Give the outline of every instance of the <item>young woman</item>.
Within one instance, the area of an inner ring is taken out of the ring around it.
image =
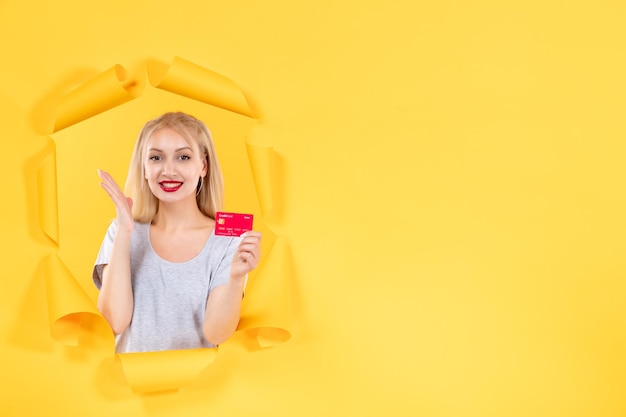
[[[239,321],[241,301],[248,273],[259,263],[261,234],[251,230],[239,238],[214,235],[215,216],[223,204],[223,180],[209,130],[201,121],[187,114],[178,112],[165,114],[147,123],[143,128],[135,145],[126,184],[127,197],[108,173],[100,170],[101,184],[116,206],[116,218],[109,227],[94,266],[93,279],[99,290],[98,307],[116,335],[116,349],[117,353],[213,347],[227,340],[234,332]]]

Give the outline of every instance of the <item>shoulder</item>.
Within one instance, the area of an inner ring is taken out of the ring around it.
[[[135,221],[131,241],[132,245],[136,247],[139,246],[144,246],[148,244],[150,237],[150,223],[142,223]]]
[[[136,232],[144,232],[149,229],[150,223],[144,223],[136,221],[134,223],[134,229],[132,229]],[[111,234],[115,234],[118,228],[118,224],[117,219],[112,219],[107,229],[107,233]]]

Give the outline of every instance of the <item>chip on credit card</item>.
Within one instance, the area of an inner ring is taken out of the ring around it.
[[[247,231],[252,230],[253,222],[253,214],[247,214],[227,212],[217,212],[216,217],[215,234],[222,236],[239,236]]]

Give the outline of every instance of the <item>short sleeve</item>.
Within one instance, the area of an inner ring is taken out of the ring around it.
[[[224,255],[222,256],[212,277],[209,284],[209,291],[216,287],[227,284],[230,278],[230,270],[233,258],[242,239],[238,237],[217,237],[221,239],[228,239],[229,241],[224,251]]]
[[[108,264],[110,257],[117,228],[117,222],[113,221],[108,228],[96,259],[92,274],[92,278],[95,285],[98,289],[101,289],[102,283],[102,274],[104,266]]]

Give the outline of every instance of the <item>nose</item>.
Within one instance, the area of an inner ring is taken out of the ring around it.
[[[163,175],[167,176],[171,176],[175,174],[175,172],[174,163],[170,160],[166,160],[163,164],[163,172],[162,170]]]

